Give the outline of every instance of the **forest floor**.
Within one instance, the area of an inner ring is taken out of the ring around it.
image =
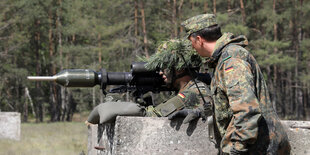
[[[45,123],[21,123],[21,137],[20,141],[10,140],[0,140],[0,155],[72,155],[87,154],[87,126],[84,124],[85,118],[78,115],[79,116],[74,116],[73,122],[67,122]]]

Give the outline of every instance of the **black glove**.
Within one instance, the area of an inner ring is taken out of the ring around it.
[[[184,124],[188,123],[201,116],[201,111],[198,109],[185,109],[187,108],[183,109],[179,111],[177,111],[168,116],[168,119],[171,120],[177,117],[185,117],[183,121]]]

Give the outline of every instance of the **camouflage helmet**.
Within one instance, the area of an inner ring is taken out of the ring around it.
[[[145,65],[147,69],[152,70],[159,68],[162,69],[167,69],[171,70],[173,68],[176,70],[180,70],[185,69],[187,68],[186,64],[191,68],[198,68],[200,67],[202,63],[202,59],[201,58],[193,48],[192,48],[190,40],[172,39],[172,40],[164,41],[158,46],[156,53],[151,56],[147,61],[146,65]],[[183,56],[186,62],[186,63],[184,61],[182,57]]]
[[[200,30],[204,28],[206,28],[212,26],[217,25],[216,19],[214,14],[202,14],[190,18],[181,23],[181,25],[185,27],[186,35],[185,37],[188,38],[191,34]]]

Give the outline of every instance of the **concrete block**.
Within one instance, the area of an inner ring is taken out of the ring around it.
[[[98,135],[98,125],[94,125],[90,124],[89,126],[88,124],[88,147],[87,145],[88,149],[88,154],[91,155],[95,155],[97,154],[97,150],[94,148],[97,144],[98,142],[97,143],[98,139],[97,141],[98,137],[97,139]]]
[[[97,150],[97,153],[89,152],[89,155],[108,155],[115,154],[119,155],[124,154],[186,154],[190,155],[195,154],[204,154],[207,152],[211,154],[216,154],[217,150],[212,142],[209,141],[208,134],[207,123],[203,123],[202,121],[196,121],[189,124],[182,124],[182,119],[171,121],[166,118],[142,117],[125,117],[121,116],[116,119],[115,126],[114,124],[98,125],[98,132],[103,134],[98,136],[98,143],[94,146],[88,146],[91,147],[99,146],[105,150]],[[95,132],[94,129],[91,130]],[[89,136],[93,134],[89,134]]]
[[[182,154],[186,155],[199,154],[216,154],[217,150],[215,149],[214,144],[209,141],[208,136],[208,130],[207,123],[203,123],[202,121],[196,121],[189,124],[182,124],[182,120],[177,120],[172,122],[165,118],[154,118],[146,117],[148,118],[134,117],[118,117],[116,121],[114,141],[112,152],[119,155],[126,154]]]
[[[94,146],[101,146],[98,148],[104,148],[103,150],[99,150],[92,154],[89,151],[89,155],[107,155],[136,154],[179,154],[186,155],[204,154],[217,155],[217,150],[214,144],[208,140],[208,125],[200,120],[189,124],[182,124],[182,120],[170,121],[166,118],[142,117],[127,117],[121,116],[116,118],[115,127],[114,124],[99,125],[97,129],[98,131],[97,144]],[[292,148],[291,155],[310,155],[310,121],[282,121],[283,126],[286,128]]]
[[[112,155],[113,142],[114,132],[114,128],[115,124],[113,123],[108,123],[104,125],[103,124],[97,125],[89,125],[88,128],[88,155]]]
[[[310,121],[282,121],[282,125],[285,127],[290,141],[291,147],[291,154],[294,155],[310,155]]]
[[[21,122],[20,113],[14,112],[0,112],[0,139],[5,139],[20,140],[20,136],[21,128],[20,130],[21,124]]]

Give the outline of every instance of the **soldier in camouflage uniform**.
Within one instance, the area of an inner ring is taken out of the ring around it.
[[[147,116],[169,116],[169,119],[180,116],[185,116],[183,123],[187,123],[196,118],[201,117],[206,120],[206,117],[211,111],[210,103],[211,99],[210,94],[210,90],[205,87],[204,83],[196,80],[196,84],[191,74],[195,74],[199,69],[201,65],[201,59],[199,55],[192,49],[190,42],[186,40],[175,40],[177,39],[164,42],[159,46],[155,55],[151,56],[146,65],[148,69],[152,70],[159,67],[163,71],[165,82],[178,90],[178,94],[165,102],[155,107],[147,107]],[[189,65],[190,71],[188,71],[186,63],[190,64]],[[204,102],[201,96],[204,96]],[[184,106],[187,108],[183,110]],[[184,61],[182,58],[183,55]],[[197,88],[198,85],[199,91]],[[201,95],[199,92],[200,89]]]
[[[110,102],[101,104],[94,108],[87,121],[94,124],[110,122],[114,120],[116,116],[120,115],[123,116],[138,116],[161,117],[171,116],[175,117],[180,116],[186,116],[182,123],[187,123],[197,118],[201,117],[205,119],[207,114],[211,114],[210,94],[210,90],[205,87],[204,83],[197,81],[195,82],[190,74],[198,71],[201,64],[201,58],[194,50],[191,46],[190,41],[186,40],[170,40],[162,43],[158,48],[156,54],[152,55],[147,61],[146,68],[152,70],[159,67],[163,72],[162,72],[164,80],[169,87],[172,87],[178,90],[178,94],[170,99],[156,106],[143,107],[135,103],[127,102]],[[190,63],[190,72],[186,68],[186,63]],[[196,83],[200,90],[201,96],[196,85]],[[201,95],[205,97],[203,102]],[[185,106],[186,110],[182,110]],[[183,55],[184,61],[182,58]]]
[[[272,106],[266,84],[261,71],[254,57],[244,47],[248,45],[247,39],[243,36],[236,37],[230,33],[226,33],[222,34],[220,29],[213,14],[204,14],[190,18],[182,23],[186,31],[186,37],[191,41],[193,46],[199,54],[207,59],[208,66],[213,70],[213,75],[211,83],[211,90],[213,101],[213,117],[215,129],[215,134],[218,146],[221,154],[268,154],[272,155],[277,154],[290,154],[290,146],[287,135],[275,111]]]

